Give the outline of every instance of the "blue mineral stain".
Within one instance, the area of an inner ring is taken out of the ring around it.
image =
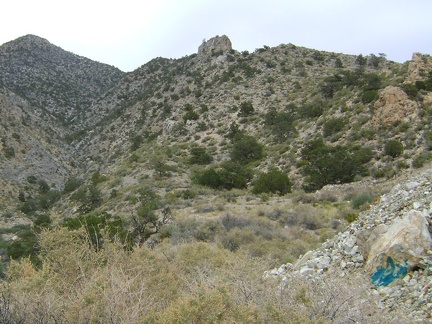
[[[404,263],[396,264],[392,258],[388,255],[386,262],[386,267],[379,266],[376,271],[371,277],[372,283],[378,286],[386,286],[393,282],[397,278],[403,277],[407,274],[408,270],[408,263],[405,259]]]

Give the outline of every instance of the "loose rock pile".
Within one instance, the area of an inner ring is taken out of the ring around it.
[[[371,278],[371,286],[381,308],[386,310],[399,309],[403,308],[405,313],[415,322],[427,322],[432,321],[432,244],[431,232],[432,216],[432,169],[414,175],[407,183],[399,183],[388,193],[381,196],[378,202],[359,215],[359,219],[351,224],[349,228],[326,242],[317,250],[308,252],[294,264],[286,264],[277,269],[270,270],[265,273],[265,277],[279,277],[283,281],[294,273],[313,279],[324,274],[343,277],[352,275],[356,272],[367,273]]]

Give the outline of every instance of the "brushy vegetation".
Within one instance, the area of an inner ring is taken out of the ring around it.
[[[270,279],[263,279],[264,266],[262,262],[238,253],[234,253],[207,243],[186,243],[178,245],[161,245],[155,250],[139,246],[128,252],[116,241],[111,242],[102,231],[103,248],[95,249],[92,239],[84,229],[69,230],[65,227],[53,231],[43,231],[39,236],[41,248],[40,266],[36,267],[27,259],[11,262],[7,273],[8,281],[1,284],[1,320],[6,323],[30,322],[59,323],[107,322],[118,323],[183,323],[200,322],[224,323],[231,322],[248,323],[252,322],[267,323],[317,323],[350,320],[363,322],[370,318],[380,318],[380,312],[368,295],[367,278],[360,277],[345,279],[324,278],[312,284],[294,276],[282,285]],[[361,299],[365,302],[357,303]]]
[[[284,173],[277,170],[271,170],[270,172],[260,175],[258,179],[254,183],[253,187],[252,192],[256,194],[265,193],[276,193],[280,195],[284,195],[287,193],[291,192],[292,185],[288,175]]]

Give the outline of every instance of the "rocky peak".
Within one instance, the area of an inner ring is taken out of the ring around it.
[[[24,51],[29,52],[35,52],[35,50],[41,51],[49,51],[56,47],[47,40],[43,38],[33,35],[29,34],[18,38],[12,41],[6,43],[2,45],[0,53],[3,52],[3,54],[10,53],[15,53]]]
[[[409,63],[408,68],[408,75],[405,81],[405,82],[410,83],[415,83],[416,81],[423,80],[426,75],[424,71],[428,71],[432,70],[432,60],[430,56],[428,55],[424,55],[420,53],[414,53],[412,57],[412,59]]]
[[[7,89],[28,100],[31,104],[41,107],[58,117],[60,122],[67,123],[75,117],[79,109],[83,110],[91,105],[91,101],[95,99],[114,85],[123,77],[124,73],[114,67],[81,57],[52,44],[45,39],[32,35],[27,35],[0,46],[0,73],[1,87]]]
[[[228,51],[232,49],[232,44],[230,40],[226,35],[221,35],[223,36],[216,36],[212,38],[207,41],[204,40],[202,44],[199,46],[198,51],[198,55],[201,56],[210,56],[216,53],[223,52],[221,53]]]

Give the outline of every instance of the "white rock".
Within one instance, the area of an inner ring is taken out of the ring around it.
[[[416,202],[413,203],[413,208],[417,210],[420,209],[421,205],[422,207],[422,203],[416,201]]]
[[[410,279],[411,281],[411,276],[410,275],[406,275],[403,279],[403,280],[405,283],[409,283]]]
[[[346,251],[351,251],[351,249],[355,246],[356,242],[356,237],[354,236],[350,236],[349,238],[342,243],[342,248]]]
[[[419,182],[415,181],[410,181],[412,182],[407,182],[405,185],[408,190],[414,189],[415,188],[419,186],[420,184]]]
[[[304,267],[299,270],[299,271],[301,275],[310,275],[315,273],[315,270],[311,268],[305,267]]]
[[[305,266],[309,268],[313,268],[311,269],[317,268],[317,263],[318,265],[319,259],[317,258],[310,260],[307,262],[306,262]]]
[[[316,265],[318,269],[325,269],[329,268],[329,267],[331,263],[331,258],[328,256],[322,256],[318,261]]]
[[[357,263],[359,262],[363,262],[364,260],[364,259],[363,255],[359,254],[356,254],[352,259],[352,261]]]

